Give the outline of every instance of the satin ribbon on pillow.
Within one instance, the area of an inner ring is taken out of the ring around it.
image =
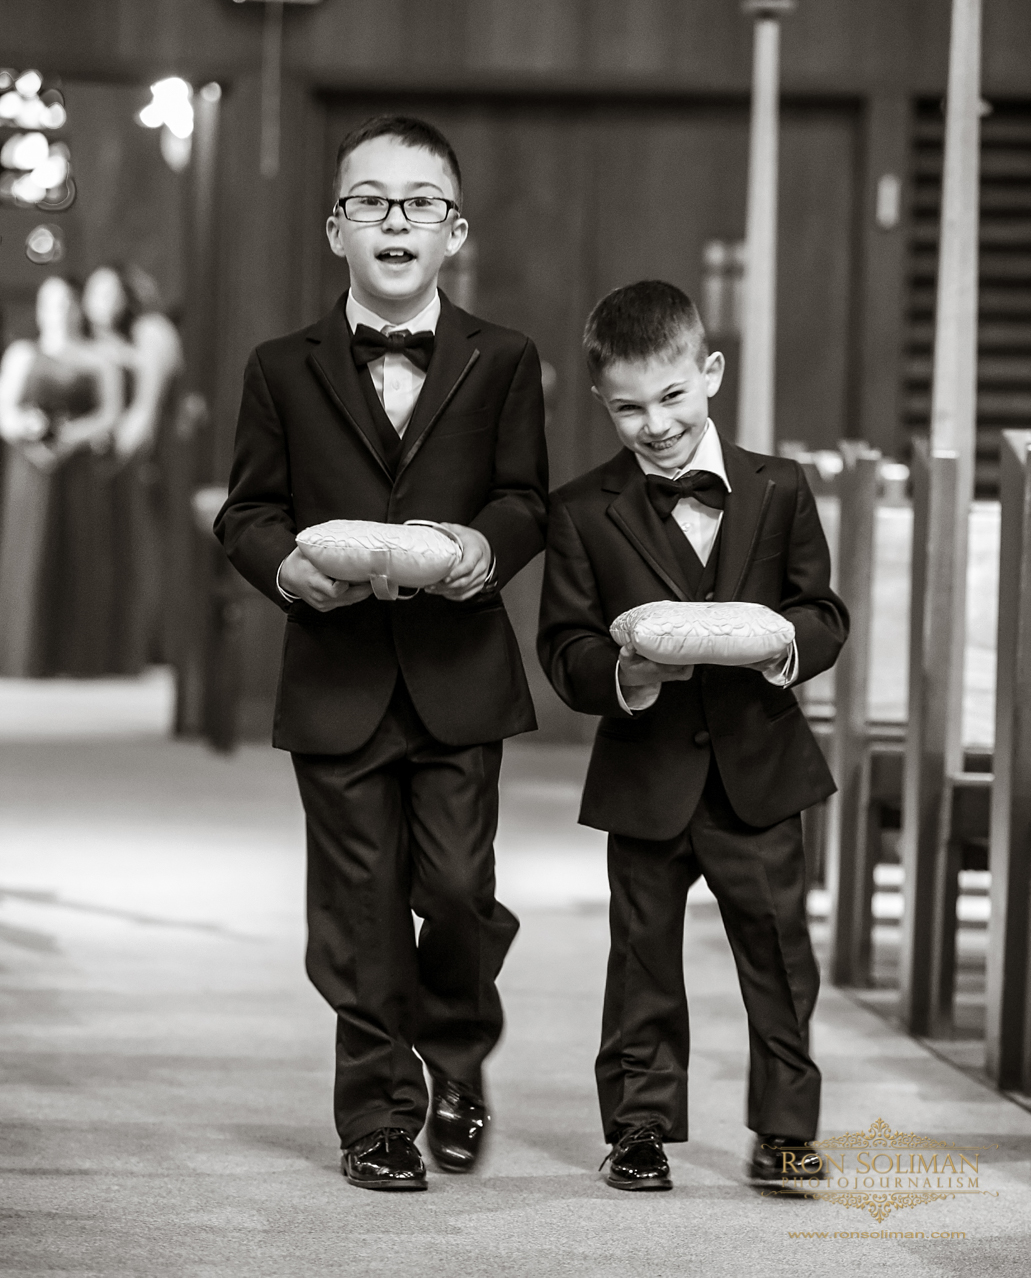
[[[378,599],[390,600],[406,597],[399,595],[399,587],[417,589],[442,581],[462,557],[462,541],[449,529],[430,520],[410,520],[400,524],[355,520],[334,520],[307,528],[296,536],[297,547],[318,569],[333,579],[355,582],[369,580]]]

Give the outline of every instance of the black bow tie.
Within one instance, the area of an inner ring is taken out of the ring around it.
[[[413,333],[406,329],[383,333],[365,324],[358,324],[351,340],[351,349],[356,366],[360,369],[390,353],[402,354],[423,371],[427,370],[434,347],[435,337],[433,331],[425,330]]]
[[[653,474],[646,475],[648,497],[656,511],[663,520],[668,519],[681,499],[691,497],[711,508],[723,510],[725,502],[726,489],[721,477],[707,471],[699,470],[691,472],[679,479],[671,479]]]

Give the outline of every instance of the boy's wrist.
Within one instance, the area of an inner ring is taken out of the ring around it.
[[[798,679],[798,662],[797,641],[793,640],[783,655],[756,666],[766,681],[775,686],[782,687],[788,687]]]
[[[288,555],[280,564],[276,574],[276,587],[282,597],[289,603],[297,602],[301,596],[292,593],[285,589],[281,580],[281,575],[289,557]]]
[[[661,683],[639,684],[634,685],[624,684],[621,677],[622,671],[621,664],[617,662],[615,673],[616,693],[618,705],[625,713],[632,714],[645,710],[655,703],[661,691]]]
[[[487,574],[482,584],[480,593],[487,594],[491,594],[496,593],[499,588],[497,577],[497,558],[492,551],[490,563]]]
[[[647,710],[657,701],[661,691],[661,683],[649,686],[641,685],[633,688],[623,689],[617,688],[617,699],[621,707],[626,713],[633,715]]]

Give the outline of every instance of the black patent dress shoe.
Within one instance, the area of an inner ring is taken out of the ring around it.
[[[411,1135],[404,1129],[384,1127],[369,1133],[345,1148],[342,1158],[342,1172],[350,1184],[360,1188],[388,1191],[418,1191],[427,1189],[425,1165]]]
[[[472,1171],[479,1157],[490,1116],[486,1108],[482,1094],[473,1089],[450,1080],[435,1081],[427,1128],[427,1139],[431,1153],[440,1170],[453,1173],[467,1173]]]
[[[802,1180],[823,1177],[823,1158],[806,1141],[796,1138],[770,1135],[757,1137],[753,1149],[750,1171],[752,1181],[767,1183],[784,1183]]]
[[[672,1189],[668,1162],[664,1153],[661,1127],[657,1122],[637,1126],[623,1133],[602,1164],[610,1163],[607,1184],[618,1189],[636,1191],[659,1191]]]

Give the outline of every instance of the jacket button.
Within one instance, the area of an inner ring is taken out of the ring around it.
[[[713,601],[714,597],[714,591],[708,591],[705,596],[705,601]]]
[[[711,736],[709,732],[705,730],[701,730],[694,734],[693,740],[695,745],[699,747],[703,747],[709,744],[711,739]]]

